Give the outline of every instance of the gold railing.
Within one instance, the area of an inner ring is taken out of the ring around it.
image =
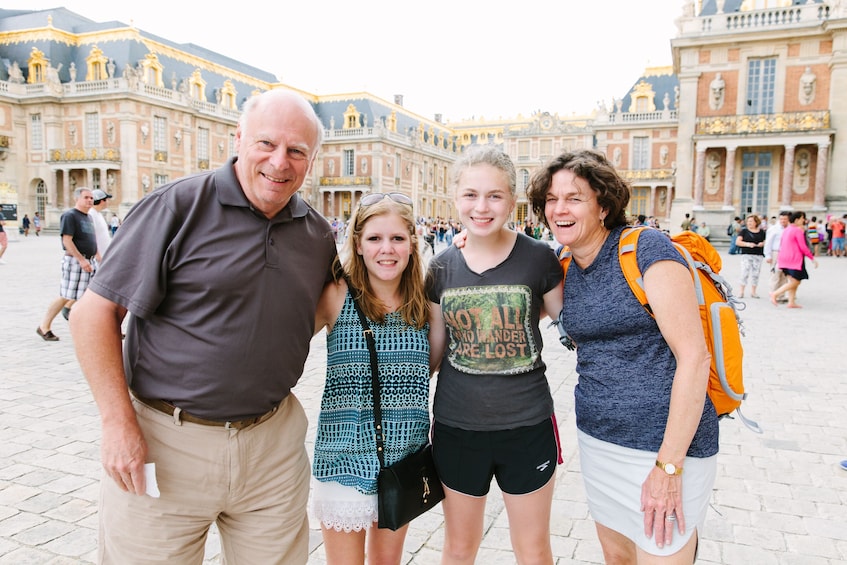
[[[372,177],[352,177],[346,176],[344,177],[321,177],[319,182],[320,186],[339,186],[362,185],[372,185]]]
[[[9,148],[10,141],[10,137],[5,135],[0,135],[0,148]]]
[[[618,172],[622,177],[629,181],[667,180],[672,180],[674,177],[674,173],[673,169],[653,169],[631,170],[623,170],[619,169]]]
[[[154,153],[154,161],[157,162],[161,162],[163,163],[168,161],[168,153],[167,151],[159,150],[155,150]]]
[[[48,162],[70,162],[93,161],[110,161],[117,162],[121,160],[118,148],[54,148],[49,150],[48,158]]]
[[[755,134],[825,130],[830,128],[830,111],[795,112],[774,114],[740,115],[710,117],[697,119],[696,128],[696,135]]]

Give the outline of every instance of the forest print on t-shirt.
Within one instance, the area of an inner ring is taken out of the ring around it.
[[[539,355],[532,331],[530,308],[532,295],[530,288],[522,285],[495,285],[464,287],[445,290],[441,300],[442,313],[448,329],[449,341],[449,361],[455,369],[470,374],[483,374],[506,375],[524,373],[533,370]]]

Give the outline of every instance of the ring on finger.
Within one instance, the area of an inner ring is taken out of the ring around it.
[[[674,513],[668,514],[665,519],[671,522],[676,521],[677,518],[674,511]]]

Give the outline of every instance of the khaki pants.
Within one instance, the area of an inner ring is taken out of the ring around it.
[[[133,400],[137,416],[149,448],[148,461],[155,463],[160,498],[130,494],[119,489],[112,479],[104,475],[101,485],[99,563],[119,565],[163,563],[202,565],[205,541],[210,524],[216,521],[220,534],[223,563],[231,565],[254,564],[302,565],[308,561],[308,523],[306,508],[309,491],[310,467],[305,447],[307,421],[302,405],[290,394],[271,418],[257,425],[238,430],[175,422],[174,418]]]
[[[772,256],[770,265],[771,269],[771,273],[769,282],[770,292],[773,292],[784,284],[787,280],[785,275],[782,270],[777,266],[778,260],[778,251],[776,252],[772,252]]]

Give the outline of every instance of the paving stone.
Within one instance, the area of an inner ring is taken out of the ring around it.
[[[820,328],[843,326],[847,311],[842,281],[847,280],[847,262],[821,256],[820,266],[800,288],[801,311],[773,308],[767,300],[749,300],[742,315],[748,335],[744,338],[747,393],[745,415],[760,422],[765,431],[761,436],[748,431],[738,419],[722,421],[718,476],[701,538],[700,564],[809,565],[847,563],[847,474],[836,467],[847,455],[847,381],[843,376],[843,338],[836,332],[819,332]],[[35,335],[34,329],[56,292],[61,253],[57,235],[48,234],[11,243],[0,277],[3,296],[25,297],[3,309],[4,345],[0,352],[3,377],[0,381],[0,565],[86,565],[96,562],[97,504],[101,475],[99,414],[76,361],[67,323],[59,318],[53,326],[62,341],[46,344]],[[602,564],[603,557],[586,504],[576,443],[573,389],[576,384],[575,355],[559,347],[555,329],[544,328],[544,355],[554,398],[565,463],[558,468],[550,532],[557,565]],[[409,529],[402,565],[438,565],[443,539],[443,514],[439,508],[415,521]],[[486,534],[478,564],[514,563],[507,529],[508,521],[500,492],[495,486],[489,496],[484,517]],[[315,336],[302,379],[294,390],[310,417],[306,449],[313,450],[317,411],[323,389],[325,336]],[[325,564],[320,530],[315,524],[310,532],[310,565]],[[220,564],[220,538],[213,527],[207,540],[205,565]],[[734,283],[740,274],[740,258],[724,254],[724,275]]]

